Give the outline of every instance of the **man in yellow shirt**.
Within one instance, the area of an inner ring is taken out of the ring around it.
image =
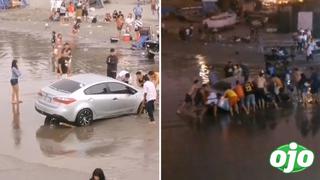
[[[238,101],[239,99],[235,91],[231,89],[227,89],[224,94],[224,97],[228,99],[230,108],[230,113],[232,117],[234,113],[233,112],[234,109],[238,115],[239,114]]]

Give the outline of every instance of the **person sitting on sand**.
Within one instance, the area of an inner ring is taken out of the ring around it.
[[[111,13],[106,13],[105,16],[104,21],[107,23],[111,22],[112,18],[110,14]]]

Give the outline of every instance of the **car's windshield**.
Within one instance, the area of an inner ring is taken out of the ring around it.
[[[50,88],[55,89],[55,90],[67,93],[72,93],[76,91],[82,87],[81,83],[74,81],[66,79],[65,79],[58,81],[54,83],[50,86]]]

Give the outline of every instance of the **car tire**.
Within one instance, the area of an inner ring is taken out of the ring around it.
[[[138,115],[142,114],[145,107],[144,108],[144,104],[145,103],[141,102],[136,112],[137,116]]]
[[[53,116],[47,115],[45,119],[44,124],[45,126],[49,126],[54,125],[55,126],[59,125],[59,119]]]
[[[80,110],[77,115],[76,118],[76,122],[78,126],[87,126],[91,124],[93,120],[93,113],[90,108],[86,108],[81,110]]]
[[[155,56],[155,54],[148,52],[147,56],[149,60],[153,60]]]

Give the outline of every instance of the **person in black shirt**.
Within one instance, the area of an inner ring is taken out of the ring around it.
[[[249,80],[245,82],[244,87],[245,96],[246,102],[246,106],[248,110],[248,112],[249,114],[251,109],[252,110],[254,114],[255,112],[256,101],[255,98],[255,91],[254,86],[252,82],[252,81]]]
[[[111,51],[111,55],[108,56],[106,61],[107,67],[107,76],[110,77],[114,78],[115,79],[117,75],[117,70],[118,58],[115,54],[115,49],[111,48],[110,53]]]
[[[58,73],[59,77],[63,78],[67,78],[67,77],[69,70],[68,71],[69,65],[69,58],[67,57],[61,56],[63,57],[59,58],[58,63]]]
[[[230,61],[229,60],[227,65],[226,63],[226,66],[224,68],[225,76],[226,78],[231,77],[232,77],[234,72],[234,68],[232,62]]]

